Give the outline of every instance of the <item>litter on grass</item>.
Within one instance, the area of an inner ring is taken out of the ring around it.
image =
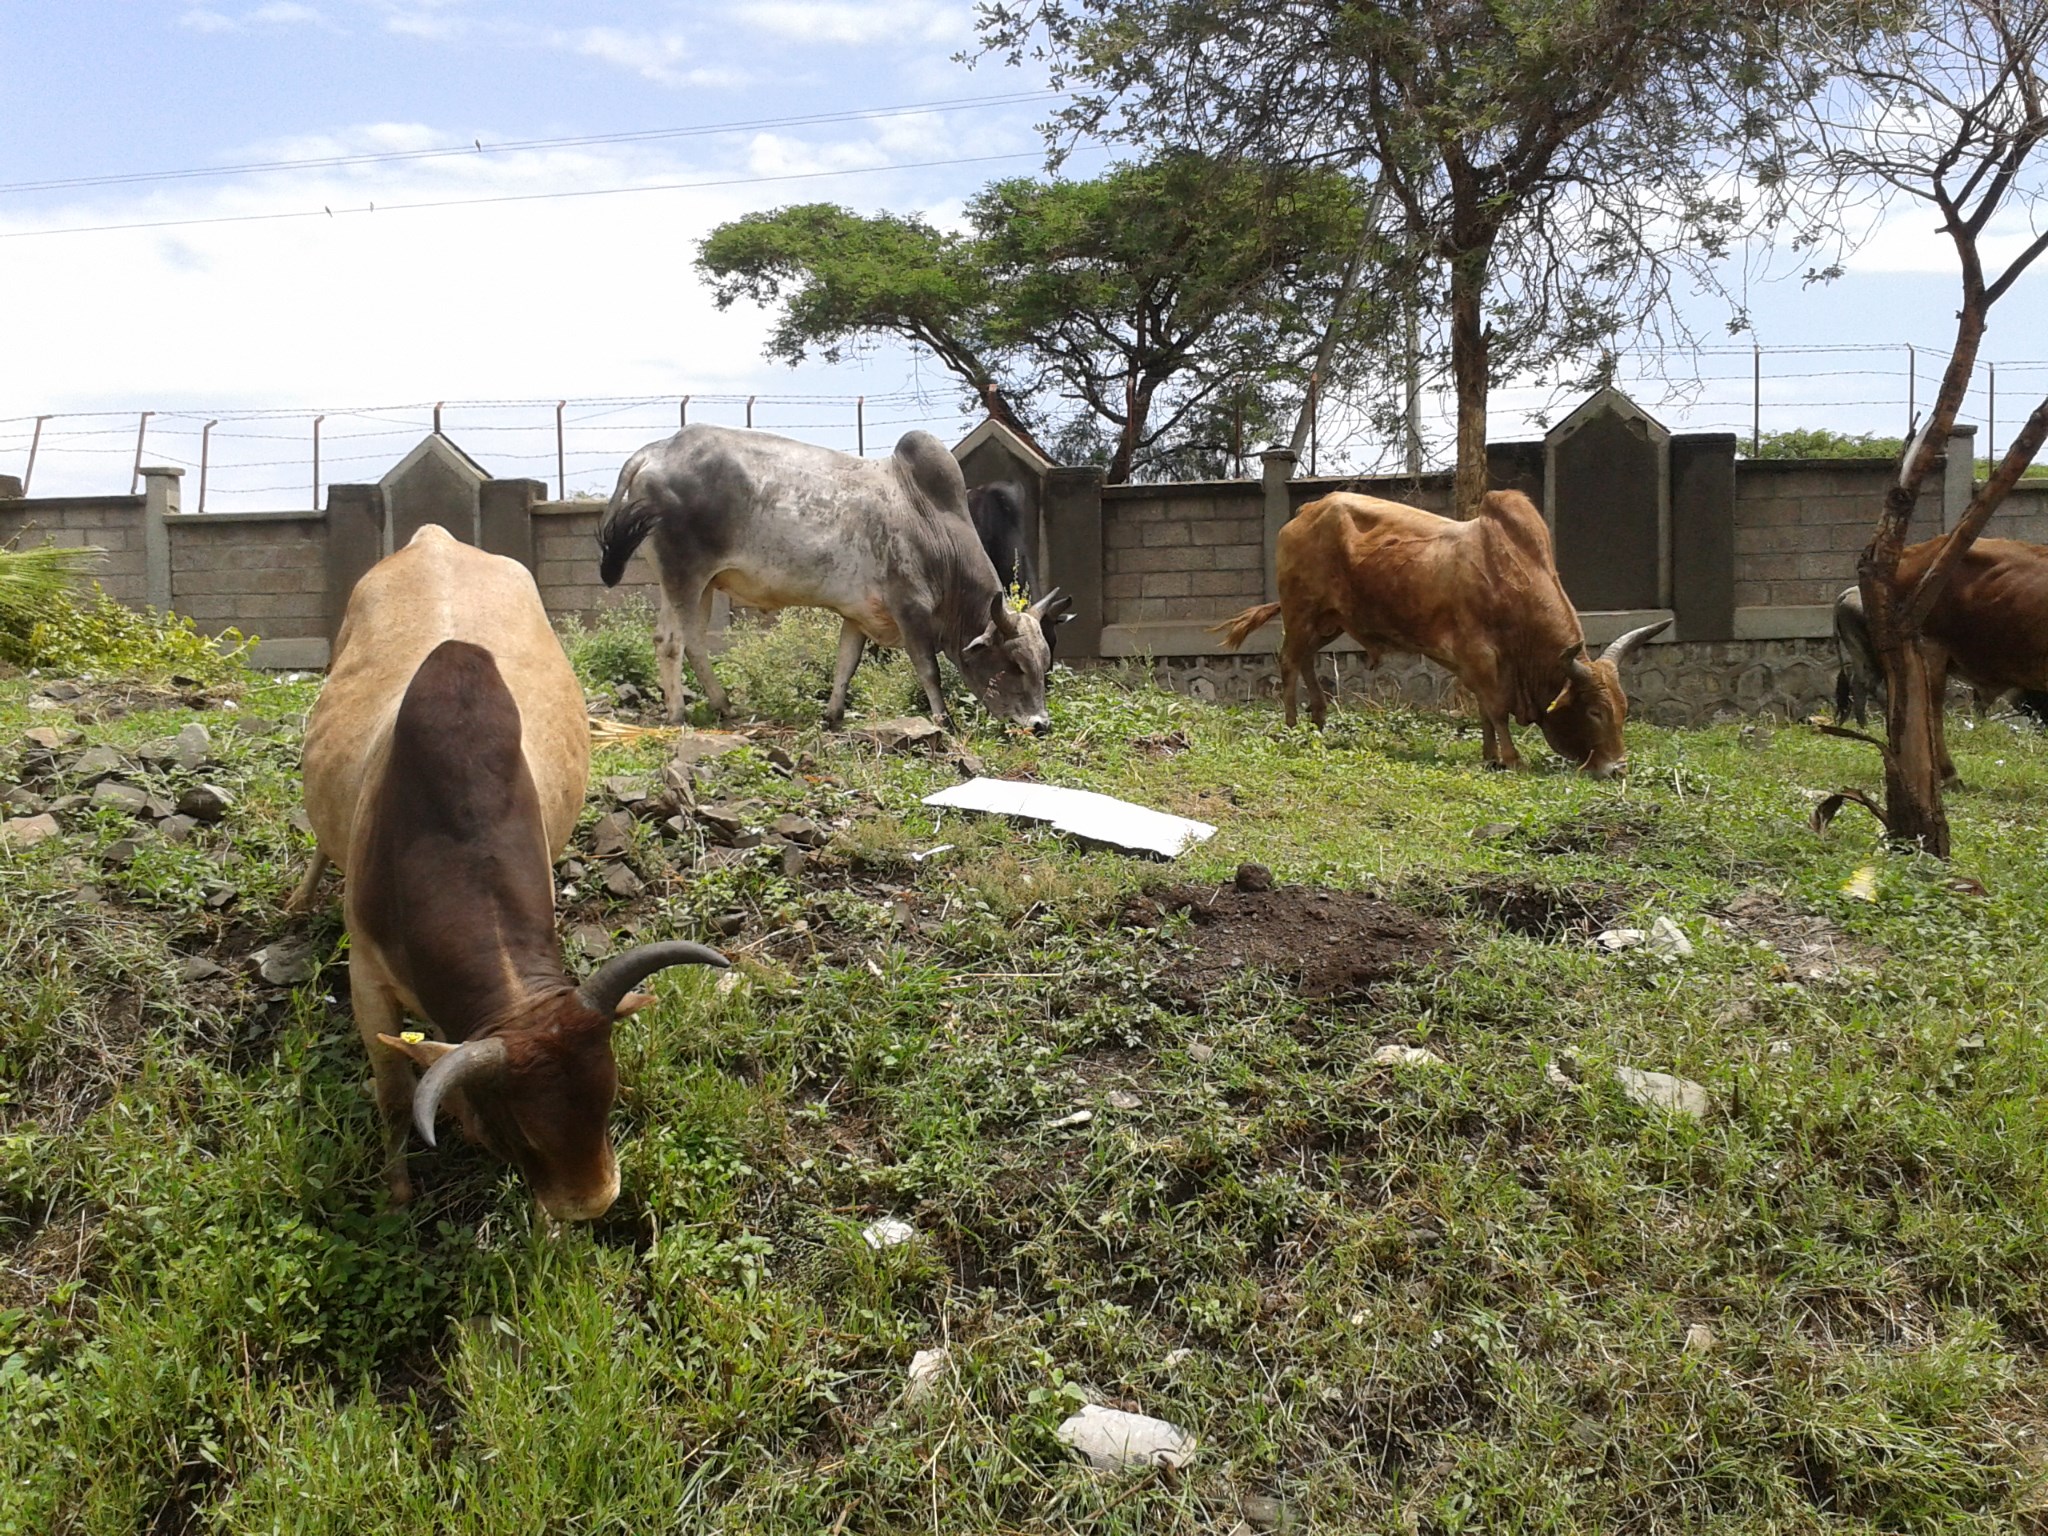
[[[1169,859],[1215,835],[1215,826],[1139,806],[1103,794],[1037,783],[979,777],[923,798],[924,805],[1015,816],[1049,822],[1057,829],[1088,842]]]

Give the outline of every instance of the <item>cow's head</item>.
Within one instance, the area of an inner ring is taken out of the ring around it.
[[[991,714],[1045,736],[1051,729],[1045,703],[1045,683],[1052,656],[1051,635],[1057,625],[1072,619],[1072,601],[1055,588],[1021,612],[1011,609],[1000,591],[992,598],[985,627],[964,645],[959,660],[973,694]]]
[[[652,972],[677,964],[729,964],[719,952],[690,942],[663,942],[635,948],[611,960],[575,989],[555,994],[484,1035],[458,1044],[378,1037],[427,1069],[414,1090],[414,1122],[429,1147],[436,1145],[435,1117],[450,1093],[461,1090],[454,1102],[468,1137],[520,1169],[546,1212],[562,1221],[591,1220],[603,1214],[616,1198],[620,1182],[607,1128],[618,1082],[611,1037],[613,1022],[653,1002],[652,995],[634,990]]]
[[[1649,640],[1673,622],[1668,619],[1627,632],[1611,643],[1597,660],[1588,660],[1582,643],[1566,649],[1562,659],[1566,682],[1539,718],[1539,726],[1553,750],[1597,778],[1609,778],[1626,768],[1626,752],[1622,731],[1628,706],[1618,670]]]

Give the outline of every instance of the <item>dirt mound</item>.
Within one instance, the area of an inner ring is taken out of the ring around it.
[[[1527,880],[1501,878],[1480,881],[1457,893],[1460,904],[1513,933],[1545,941],[1587,938],[1610,925],[1627,904],[1626,894],[1615,888],[1591,884],[1558,887]]]
[[[1174,885],[1154,888],[1127,903],[1124,920],[1132,927],[1159,927],[1174,915],[1186,911],[1192,918],[1189,951],[1163,980],[1175,995],[1192,999],[1209,993],[1247,966],[1265,969],[1289,980],[1303,996],[1327,998],[1352,996],[1417,967],[1443,963],[1447,948],[1438,928],[1407,908],[1359,893],[1300,886],[1245,887],[1264,883],[1242,880],[1235,886]]]

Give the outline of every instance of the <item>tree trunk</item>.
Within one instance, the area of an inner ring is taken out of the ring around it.
[[[1475,516],[1490,485],[1487,458],[1488,336],[1483,320],[1482,303],[1487,262],[1485,251],[1463,253],[1451,262],[1451,350],[1457,409],[1457,433],[1453,515],[1465,520]]]
[[[1944,860],[1950,856],[1950,833],[1942,797],[1938,745],[1944,700],[1934,694],[1924,652],[1916,642],[1887,649],[1879,647],[1888,689],[1887,730],[1890,748],[1885,757],[1886,826],[1890,837],[1915,843],[1924,851]]]

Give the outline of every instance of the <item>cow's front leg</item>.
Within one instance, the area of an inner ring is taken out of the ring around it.
[[[360,954],[350,957],[351,1004],[355,1022],[370,1058],[376,1101],[383,1130],[386,1182],[392,1205],[410,1203],[414,1190],[405,1163],[416,1077],[410,1060],[400,1051],[384,1044],[378,1035],[399,1036],[403,1026],[402,1015],[394,990],[380,977],[372,974],[371,962]]]
[[[677,622],[673,605],[664,591],[659,603],[655,631],[655,648],[660,682],[670,724],[682,724],[685,710],[681,672],[682,652],[680,628]]]
[[[1483,754],[1487,768],[1497,770],[1509,770],[1519,767],[1521,761],[1510,734],[1510,721],[1504,712],[1497,717],[1490,714],[1482,714]]]
[[[947,729],[952,729],[953,722],[947,710],[936,650],[925,635],[911,633],[907,628],[903,636],[903,647],[910,659],[917,677],[925,692],[934,722]]]
[[[826,709],[824,723],[828,728],[837,729],[842,721],[850,682],[862,657],[865,641],[865,634],[851,619],[843,621],[832,689]]]

